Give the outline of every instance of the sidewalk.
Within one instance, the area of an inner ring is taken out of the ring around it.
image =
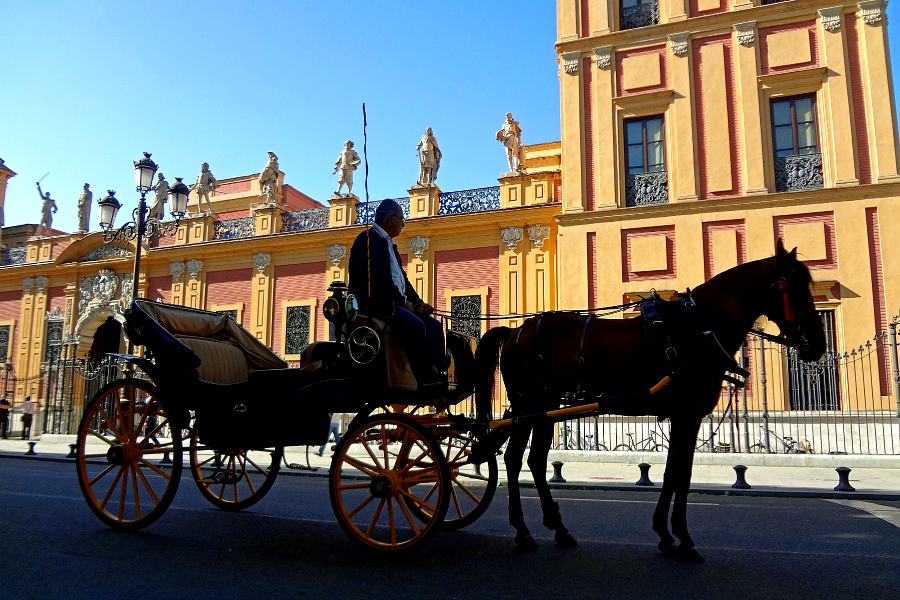
[[[802,497],[816,497],[900,500],[900,457],[855,455],[830,456],[802,455],[711,454],[697,453],[693,467],[692,490],[700,493]],[[657,491],[662,483],[666,453],[644,453],[552,451],[549,459],[563,461],[562,474],[567,483],[553,485],[560,488],[641,491]],[[44,441],[34,440],[36,456],[24,456],[29,444],[21,440],[0,440],[0,458],[20,458],[24,460],[49,460],[71,462],[66,456],[70,450],[68,443],[74,443],[74,436],[44,436]],[[329,446],[322,458],[315,454],[316,447],[300,447],[286,448],[286,462],[306,466],[308,457],[309,465],[317,471],[297,470],[282,467],[281,475],[327,476],[332,454]],[[839,479],[834,466],[846,466],[852,469],[850,482],[857,492],[834,492]],[[747,465],[746,480],[753,487],[748,490],[731,489],[736,477],[733,465]],[[652,487],[634,486],[640,475],[638,462],[650,463],[649,477],[656,485]],[[532,485],[533,480],[526,466],[519,478],[523,485]],[[506,486],[506,474],[501,455],[499,461],[501,486]],[[548,467],[548,479],[553,473],[552,468]]]

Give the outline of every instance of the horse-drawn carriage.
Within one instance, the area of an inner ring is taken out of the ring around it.
[[[303,350],[299,364],[290,366],[226,315],[138,299],[127,309],[125,329],[131,342],[144,348],[143,356],[120,355],[130,371],[127,377],[111,382],[89,401],[79,429],[77,459],[79,483],[91,509],[107,525],[120,530],[137,530],[153,523],[171,504],[181,479],[184,452],[188,452],[190,474],[204,496],[219,508],[238,511],[259,501],[271,487],[279,471],[286,446],[317,445],[327,442],[331,412],[356,414],[335,450],[329,475],[330,497],[337,519],[350,538],[367,547],[393,551],[413,548],[430,538],[439,528],[461,528],[473,522],[488,507],[498,480],[496,456],[480,467],[467,463],[474,439],[469,418],[452,414],[454,406],[472,394],[475,339],[448,330],[451,381],[417,387],[403,349],[394,344],[389,326],[357,314],[356,301],[341,282],[335,282],[322,310],[336,328],[339,340],[313,343]]]

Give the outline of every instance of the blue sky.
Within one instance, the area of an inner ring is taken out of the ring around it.
[[[132,162],[149,150],[170,182],[178,175],[191,183],[205,160],[219,179],[259,172],[269,150],[277,153],[288,183],[323,202],[338,186],[332,167],[345,139],[352,139],[362,151],[361,103],[367,103],[371,199],[405,196],[419,173],[414,147],[426,127],[432,127],[444,153],[438,184],[445,191],[495,185],[497,176],[507,170],[505,154],[493,137],[508,110],[522,123],[525,143],[559,140],[558,78],[553,45],[556,38],[555,1],[473,2],[288,2],[69,2],[5,2],[0,40],[0,155],[18,175],[9,182],[5,209],[6,225],[39,221],[39,200],[33,183],[49,171],[42,184],[61,207],[53,225],[66,231],[76,228],[76,201],[84,182],[89,182],[97,198],[111,188],[128,208],[136,204]],[[900,17],[893,2],[888,8],[893,62],[900,70]],[[354,191],[363,196],[361,170]],[[97,229],[95,205],[91,227]]]

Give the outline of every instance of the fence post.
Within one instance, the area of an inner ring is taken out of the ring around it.
[[[747,381],[742,389],[743,420],[744,422],[744,451],[749,452],[750,447],[749,434],[749,418],[747,398]],[[741,367],[749,371],[749,356],[750,346],[746,337],[742,348],[741,357]]]
[[[759,338],[760,346],[760,362],[761,400],[763,409],[764,433],[763,437],[765,448],[767,453],[771,453],[770,439],[769,434],[769,428],[767,400],[767,378],[765,358],[765,340],[761,337]]]
[[[897,416],[900,417],[900,366],[898,366],[897,331],[898,321],[899,315],[894,317],[889,325],[890,333],[891,358],[892,362],[893,380],[894,383],[893,388],[895,403],[897,407]]]

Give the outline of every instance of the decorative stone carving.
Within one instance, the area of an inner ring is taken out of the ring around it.
[[[173,278],[173,281],[178,281],[181,277],[185,269],[185,263],[180,261],[177,261],[170,263],[170,272]]]
[[[203,266],[202,260],[198,259],[191,259],[187,261],[186,260],[185,265],[192,279],[196,279]]]
[[[671,43],[671,50],[673,54],[680,57],[686,55],[688,51],[688,41],[689,33],[676,33],[668,36]]]
[[[129,257],[133,257],[133,253],[125,247],[105,244],[88,252],[78,259],[78,262],[85,262],[101,260],[110,258]]]
[[[271,255],[267,252],[259,252],[253,255],[254,265],[259,273],[262,273],[271,261]]]
[[[841,26],[842,7],[840,6],[828,8],[819,9],[818,12],[822,22],[823,28],[830,32],[835,32],[839,30]]]
[[[506,243],[510,251],[514,251],[518,243],[522,241],[523,237],[523,227],[510,226],[502,229],[501,232],[501,237],[504,243]]]
[[[101,269],[94,281],[93,290],[93,296],[102,302],[108,302],[114,297],[118,288],[119,278],[117,274],[112,269]]]
[[[346,246],[342,244],[333,244],[328,247],[328,255],[332,262],[334,266],[338,266],[343,258],[346,254]]]
[[[545,224],[536,224],[528,227],[528,236],[534,247],[541,248],[543,243],[549,236],[550,226]]]
[[[420,174],[416,185],[421,186],[434,186],[437,178],[442,157],[442,153],[440,149],[431,127],[428,127],[416,147],[416,151],[420,164]]]
[[[43,293],[48,283],[48,278],[44,276],[38,276],[34,278],[34,283],[37,288],[39,293]]]
[[[212,209],[210,201],[210,194],[214,193],[218,182],[209,169],[209,164],[204,162],[201,166],[201,173],[198,175],[196,183],[191,186],[191,189],[197,193],[198,201],[198,213],[202,213],[202,202],[205,197],[209,214],[212,214]]]
[[[46,316],[46,320],[59,321],[64,321],[64,314],[58,306],[52,308],[52,310],[48,311]]]
[[[35,283],[33,277],[25,277],[22,282],[23,290],[27,293],[31,291],[34,287]]]
[[[511,113],[507,112],[505,116],[505,121],[500,130],[495,133],[495,139],[503,144],[506,150],[510,172],[522,172],[525,170],[523,165],[524,161],[522,139],[522,132],[519,122],[514,119]]]
[[[860,2],[858,6],[861,12],[863,20],[867,25],[874,26],[880,22],[884,11],[885,3],[883,0],[870,0],[865,2]]]
[[[562,53],[563,67],[566,74],[573,75],[577,73],[578,69],[579,52],[568,52]]]
[[[595,56],[595,63],[598,68],[606,70],[610,68],[612,56],[612,46],[603,46],[592,49]]]
[[[415,236],[410,238],[410,248],[413,252],[415,254],[416,258],[421,260],[423,255],[429,244],[429,238],[426,236]]]
[[[126,305],[130,303],[132,299],[133,295],[133,273],[127,273],[122,275],[122,283],[121,296],[124,301]]]
[[[83,277],[79,286],[78,309],[78,315],[82,314],[93,297],[93,291],[96,278],[94,277]]]
[[[734,24],[734,29],[737,34],[738,42],[745,47],[751,47],[755,41],[756,33],[756,22],[754,21],[738,23]]]
[[[278,157],[272,152],[268,152],[268,161],[258,177],[261,192],[264,199],[264,205],[271,206],[277,205],[280,191],[279,180],[279,170]]]
[[[352,194],[353,180],[353,173],[362,161],[357,152],[353,149],[354,143],[348,139],[344,144],[344,149],[340,154],[335,164],[333,175],[338,173],[338,179],[339,185],[335,195],[340,197],[342,188],[346,183],[348,195]]]

